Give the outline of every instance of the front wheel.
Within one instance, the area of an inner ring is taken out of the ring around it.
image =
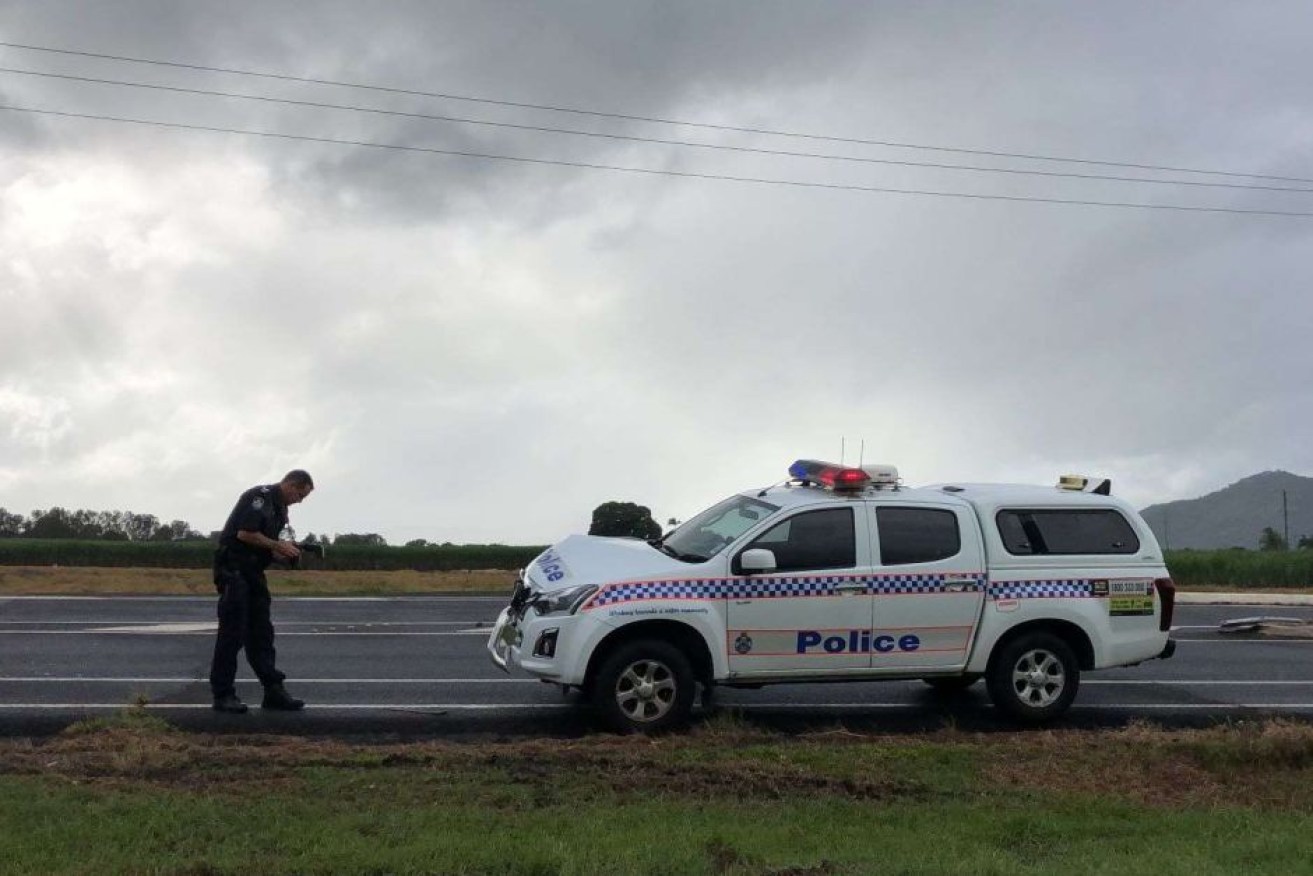
[[[1067,643],[1055,635],[1037,632],[1022,635],[1004,645],[994,656],[987,673],[987,686],[994,705],[1010,718],[1027,724],[1037,724],[1055,719],[1067,710],[1076,696],[1080,679],[1080,668],[1074,653]]]
[[[692,710],[695,682],[690,663],[681,650],[665,641],[653,639],[633,641],[620,647],[601,664],[592,688],[594,704],[603,723],[620,733],[650,733],[662,731],[685,724]]]

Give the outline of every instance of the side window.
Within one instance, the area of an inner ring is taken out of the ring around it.
[[[1005,511],[997,513],[996,520],[1000,536],[1007,551],[1014,555],[1027,555],[1044,552],[1036,549],[1042,542],[1032,518],[1019,512],[1011,511]]]
[[[996,523],[1005,548],[1013,555],[1074,554],[1102,555],[1136,553],[1141,546],[1135,531],[1121,513],[1113,509],[1064,509],[1022,510],[1001,510],[996,516]]]
[[[853,512],[851,508],[837,508],[801,513],[781,522],[753,541],[745,549],[761,548],[774,551],[778,571],[792,571],[849,568],[856,566],[856,548]]]
[[[876,513],[882,566],[931,562],[955,556],[961,549],[961,537],[956,513],[948,510],[904,507],[878,507]]]

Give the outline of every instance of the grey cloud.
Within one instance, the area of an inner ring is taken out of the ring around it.
[[[363,30],[355,4],[321,4],[313,8],[265,3],[234,16],[231,7],[178,8],[176,4],[139,3],[87,9],[79,33],[126,54],[346,80],[658,116],[698,115],[698,103],[726,101],[735,94],[802,78],[823,80],[844,55],[843,46],[859,43],[875,16],[857,7],[840,7],[810,16],[807,30],[799,30],[793,10],[780,4],[711,8],[701,5],[641,4],[621,14],[600,14],[591,4],[392,4],[373,16]],[[525,134],[376,116],[361,116],[83,85],[46,82],[31,88],[53,105],[84,112],[111,111],[157,119],[458,150],[487,151],[589,162],[624,153],[627,147],[594,139]],[[335,146],[251,140],[242,147],[272,161],[292,196],[308,197],[326,207],[359,204],[364,211],[395,210],[404,222],[440,216],[454,193],[492,192],[498,198],[513,187],[535,189],[546,202],[578,172]],[[6,50],[5,54],[45,69],[110,71],[116,77],[210,88],[616,132],[661,132],[649,125],[283,83]],[[14,5],[0,16],[0,31],[40,43],[43,32],[62,35],[51,43],[73,47],[58,11],[48,21]],[[163,150],[183,133],[139,131]],[[358,33],[357,43],[326,45],[321,34]],[[153,23],[141,31],[123,26],[140,15]],[[110,129],[93,136],[117,138],[125,134]]]

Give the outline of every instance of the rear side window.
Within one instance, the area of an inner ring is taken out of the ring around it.
[[[961,540],[957,517],[952,511],[938,509],[891,507],[879,507],[876,512],[881,558],[881,564],[887,566],[931,562],[955,556],[961,550]]]
[[[1133,528],[1121,513],[1113,509],[1044,509],[1040,510],[1004,510],[997,513],[996,520],[1003,543],[1008,552],[1015,555],[1132,554],[1139,550],[1140,544]]]

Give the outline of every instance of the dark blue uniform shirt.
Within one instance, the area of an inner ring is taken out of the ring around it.
[[[236,537],[240,530],[257,531],[274,540],[278,540],[288,520],[288,512],[278,484],[253,487],[241,495],[229,516],[220,536],[221,553],[226,553],[227,560],[241,565],[254,564],[263,569],[272,562],[272,551],[243,543]]]

